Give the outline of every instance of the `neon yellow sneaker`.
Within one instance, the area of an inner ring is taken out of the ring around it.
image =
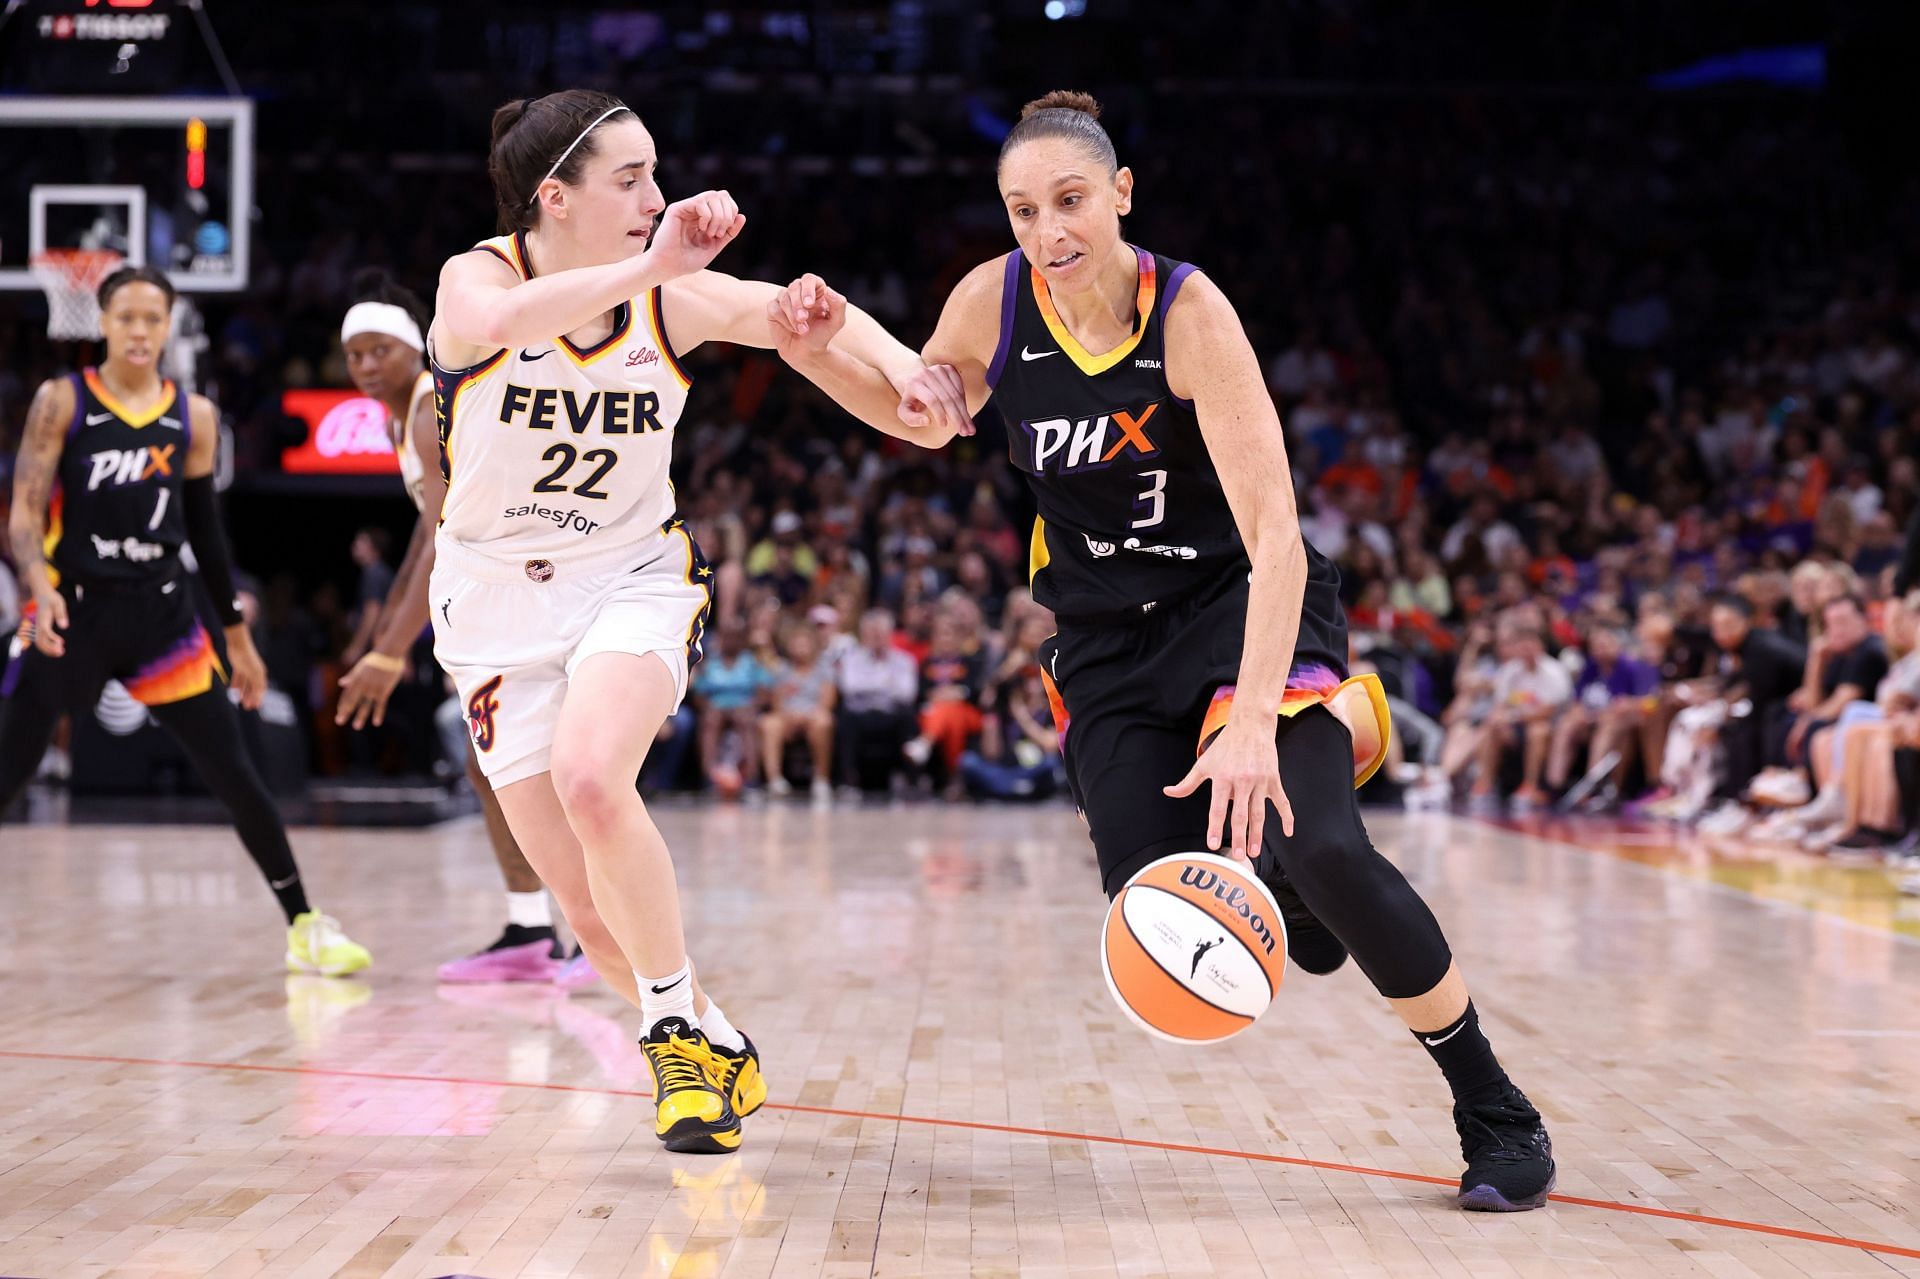
[[[368,950],[345,935],[336,919],[311,910],[296,917],[289,929],[286,958],[289,971],[313,973],[334,977],[347,975],[367,968],[372,961]]]
[[[763,1105],[767,1096],[767,1087],[761,1071],[759,1054],[751,1039],[742,1032],[745,1047],[737,1053],[710,1041],[708,1046],[711,1056],[708,1073],[713,1082],[728,1098],[737,1116],[743,1119],[753,1113]]]
[[[660,1019],[640,1044],[653,1074],[656,1105],[656,1134],[669,1150],[682,1153],[730,1153],[739,1147],[742,1136],[741,1124],[725,1092],[713,1082],[712,1072],[718,1060],[704,1034],[677,1016]]]

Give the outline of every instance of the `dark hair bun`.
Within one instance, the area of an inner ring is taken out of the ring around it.
[[[530,104],[530,100],[524,98],[510,101],[497,108],[492,117],[491,124],[491,141],[496,144],[518,123]]]
[[[1022,121],[1043,110],[1061,109],[1081,112],[1096,120],[1100,117],[1102,108],[1099,102],[1091,95],[1083,92],[1067,90],[1055,90],[1027,103],[1022,109],[1021,117]]]

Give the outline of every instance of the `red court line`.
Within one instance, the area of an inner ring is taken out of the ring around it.
[[[1449,1187],[1457,1186],[1454,1179],[1268,1153],[974,1121],[771,1102],[764,1108],[789,1112],[1031,1136],[1245,1160]],[[8,1050],[0,1049],[0,1059],[190,1068],[218,1071],[285,1074],[333,1078],[535,1090],[603,1096],[652,1097],[648,1091],[562,1084],[235,1062],[216,1062]],[[1549,1197],[1553,1202],[1762,1234],[1892,1256],[1920,1259],[1920,1249],[1738,1220],[1555,1193]]]

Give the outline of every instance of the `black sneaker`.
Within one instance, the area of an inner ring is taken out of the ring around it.
[[[1550,1140],[1538,1111],[1518,1089],[1509,1083],[1503,1093],[1491,1101],[1470,1106],[1455,1104],[1454,1118],[1467,1168],[1461,1179],[1458,1206],[1468,1211],[1519,1212],[1544,1206],[1557,1181]]]
[[[1339,969],[1348,959],[1348,949],[1306,906],[1285,874],[1277,869],[1262,878],[1279,904],[1286,927],[1288,958],[1301,970],[1314,975],[1328,975]]]
[[[1881,851],[1895,845],[1900,839],[1897,833],[1864,826],[1857,828],[1833,843],[1832,849],[1848,851]]]
[[[500,937],[478,954],[524,946],[543,941],[547,943],[549,957],[555,960],[565,959],[565,952],[559,941],[555,928],[551,926],[528,927],[510,923],[505,926]]]

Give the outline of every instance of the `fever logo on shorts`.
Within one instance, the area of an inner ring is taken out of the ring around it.
[[[481,752],[489,752],[495,743],[495,713],[500,707],[495,695],[501,686],[503,677],[495,676],[477,689],[468,700],[466,710],[470,733],[476,749]]]

